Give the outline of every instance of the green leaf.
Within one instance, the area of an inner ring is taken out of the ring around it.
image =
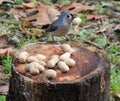
[[[7,56],[4,57],[3,61],[4,67],[3,71],[5,74],[9,74],[11,70],[12,60],[12,58],[8,52]]]
[[[94,3],[96,7],[96,12],[99,14],[104,14],[106,12],[106,8],[105,8],[98,2],[94,2]]]
[[[114,5],[112,3],[108,2],[102,2],[102,6],[105,7],[113,7]]]
[[[111,75],[112,73],[110,83],[111,83],[110,86],[112,92],[115,93],[120,93],[120,83],[119,85],[120,79],[120,70],[119,69],[117,70],[114,68],[111,69]]]
[[[83,29],[78,33],[78,35],[82,35],[89,34],[89,32],[87,30]]]
[[[61,37],[54,36],[55,41],[59,41],[58,42],[63,40],[65,38]]]
[[[62,5],[66,5],[70,4],[70,0],[60,0],[60,4]]]
[[[100,37],[96,39],[95,42],[98,46],[103,47],[106,45],[106,41],[105,38],[101,37]]]
[[[0,96],[0,101],[6,101],[6,97],[4,96]]]
[[[82,21],[83,26],[84,24],[85,26],[87,19],[85,15],[83,15],[80,17]]]

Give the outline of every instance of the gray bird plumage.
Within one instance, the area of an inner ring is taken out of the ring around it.
[[[61,12],[61,14],[58,19],[51,24],[46,31],[47,32],[53,32],[51,33],[55,36],[62,36],[66,35],[69,31],[72,25],[73,15],[71,13],[67,12],[63,11],[65,12]]]

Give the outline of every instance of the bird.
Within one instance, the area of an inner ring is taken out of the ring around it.
[[[46,32],[52,32],[52,37],[54,40],[54,36],[66,36],[67,33],[68,35],[68,33],[72,27],[72,21],[74,18],[73,14],[69,13],[71,12],[64,11],[62,12],[61,13],[57,20],[56,20],[52,23],[50,25],[47,29]]]

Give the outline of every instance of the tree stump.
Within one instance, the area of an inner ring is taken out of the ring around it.
[[[110,73],[110,66],[105,54],[95,47],[88,46],[86,45],[82,45],[76,42],[69,42],[66,44],[70,44],[71,46],[72,47],[78,49],[72,54],[72,58],[76,61],[76,65],[75,66],[70,68],[70,69],[71,70],[66,73],[59,72],[56,78],[54,79],[48,79],[44,77],[44,73],[40,73],[39,75],[34,75],[34,76],[24,71],[23,66],[26,64],[20,64],[16,58],[14,58],[13,64],[12,67],[12,75],[10,79],[10,83],[9,90],[7,97],[7,101],[109,101],[109,93]],[[60,55],[64,52],[62,50],[59,46],[61,45],[50,44],[44,43],[36,43],[24,47],[17,52],[15,57],[16,57],[18,56],[16,55],[22,51],[26,51],[31,55],[39,54],[40,53],[45,55],[49,57],[55,54]]]

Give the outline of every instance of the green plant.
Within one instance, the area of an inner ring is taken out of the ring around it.
[[[19,44],[18,42],[18,48],[22,48],[21,47],[26,45],[32,43],[38,42],[37,38],[33,36],[30,38],[31,37],[26,38],[23,36],[20,42]]]
[[[23,3],[19,1],[21,0],[13,0],[14,3],[18,5],[21,5]]]
[[[37,3],[37,0],[30,0],[30,2],[35,3]],[[27,0],[23,0],[25,1]]]
[[[53,1],[47,0],[43,0],[44,3],[48,5],[54,6],[52,2]]]
[[[114,68],[111,69],[111,72],[112,76],[111,74],[110,87],[113,94],[115,93],[119,93],[120,91],[120,83],[119,85],[120,79],[120,69],[117,69],[117,70]]]
[[[114,42],[110,43],[110,44],[105,50],[108,55],[108,57],[111,63],[115,65],[119,65],[120,61],[120,53],[119,42]],[[116,67],[117,66],[113,67],[116,68]]]
[[[3,56],[2,58],[2,62],[4,66],[3,71],[5,74],[9,74],[11,70],[12,60],[12,58],[8,52],[7,56]]]
[[[102,7],[113,7],[114,6],[113,3],[109,2],[102,1],[101,3]]]
[[[90,34],[87,30],[83,29],[77,34],[80,35],[82,39],[84,39],[88,38]]]
[[[60,0],[60,4],[62,5],[66,5],[70,4],[70,0]]]
[[[95,42],[98,46],[103,47],[106,45],[106,39],[103,37],[99,37],[95,39]]]
[[[106,12],[106,8],[102,6],[103,5],[98,2],[93,3],[95,4],[96,8],[96,12],[99,14],[104,14]]]
[[[83,15],[80,17],[82,21],[83,26],[84,24],[85,26],[87,19],[85,15]]]
[[[6,97],[4,96],[0,96],[0,101],[6,101]]]
[[[0,9],[4,9],[4,11],[8,11],[7,10],[12,8],[13,6],[13,4],[9,2],[7,2],[5,3],[1,5],[0,4]]]
[[[97,37],[99,36],[97,36],[93,33],[90,31],[86,29],[82,29],[82,31],[81,29],[78,33],[79,38],[80,36],[80,40],[84,40],[82,41],[87,40],[91,40]]]
[[[108,55],[109,60],[111,64],[111,70],[110,75],[111,73],[110,80],[110,86],[111,96],[111,100],[109,101],[116,101],[114,99],[114,95],[117,95],[115,94],[120,93],[120,83],[119,85],[120,79],[120,68],[119,70],[120,62],[120,53],[119,42],[113,42],[109,43],[109,44],[108,48],[107,46],[105,50]]]

